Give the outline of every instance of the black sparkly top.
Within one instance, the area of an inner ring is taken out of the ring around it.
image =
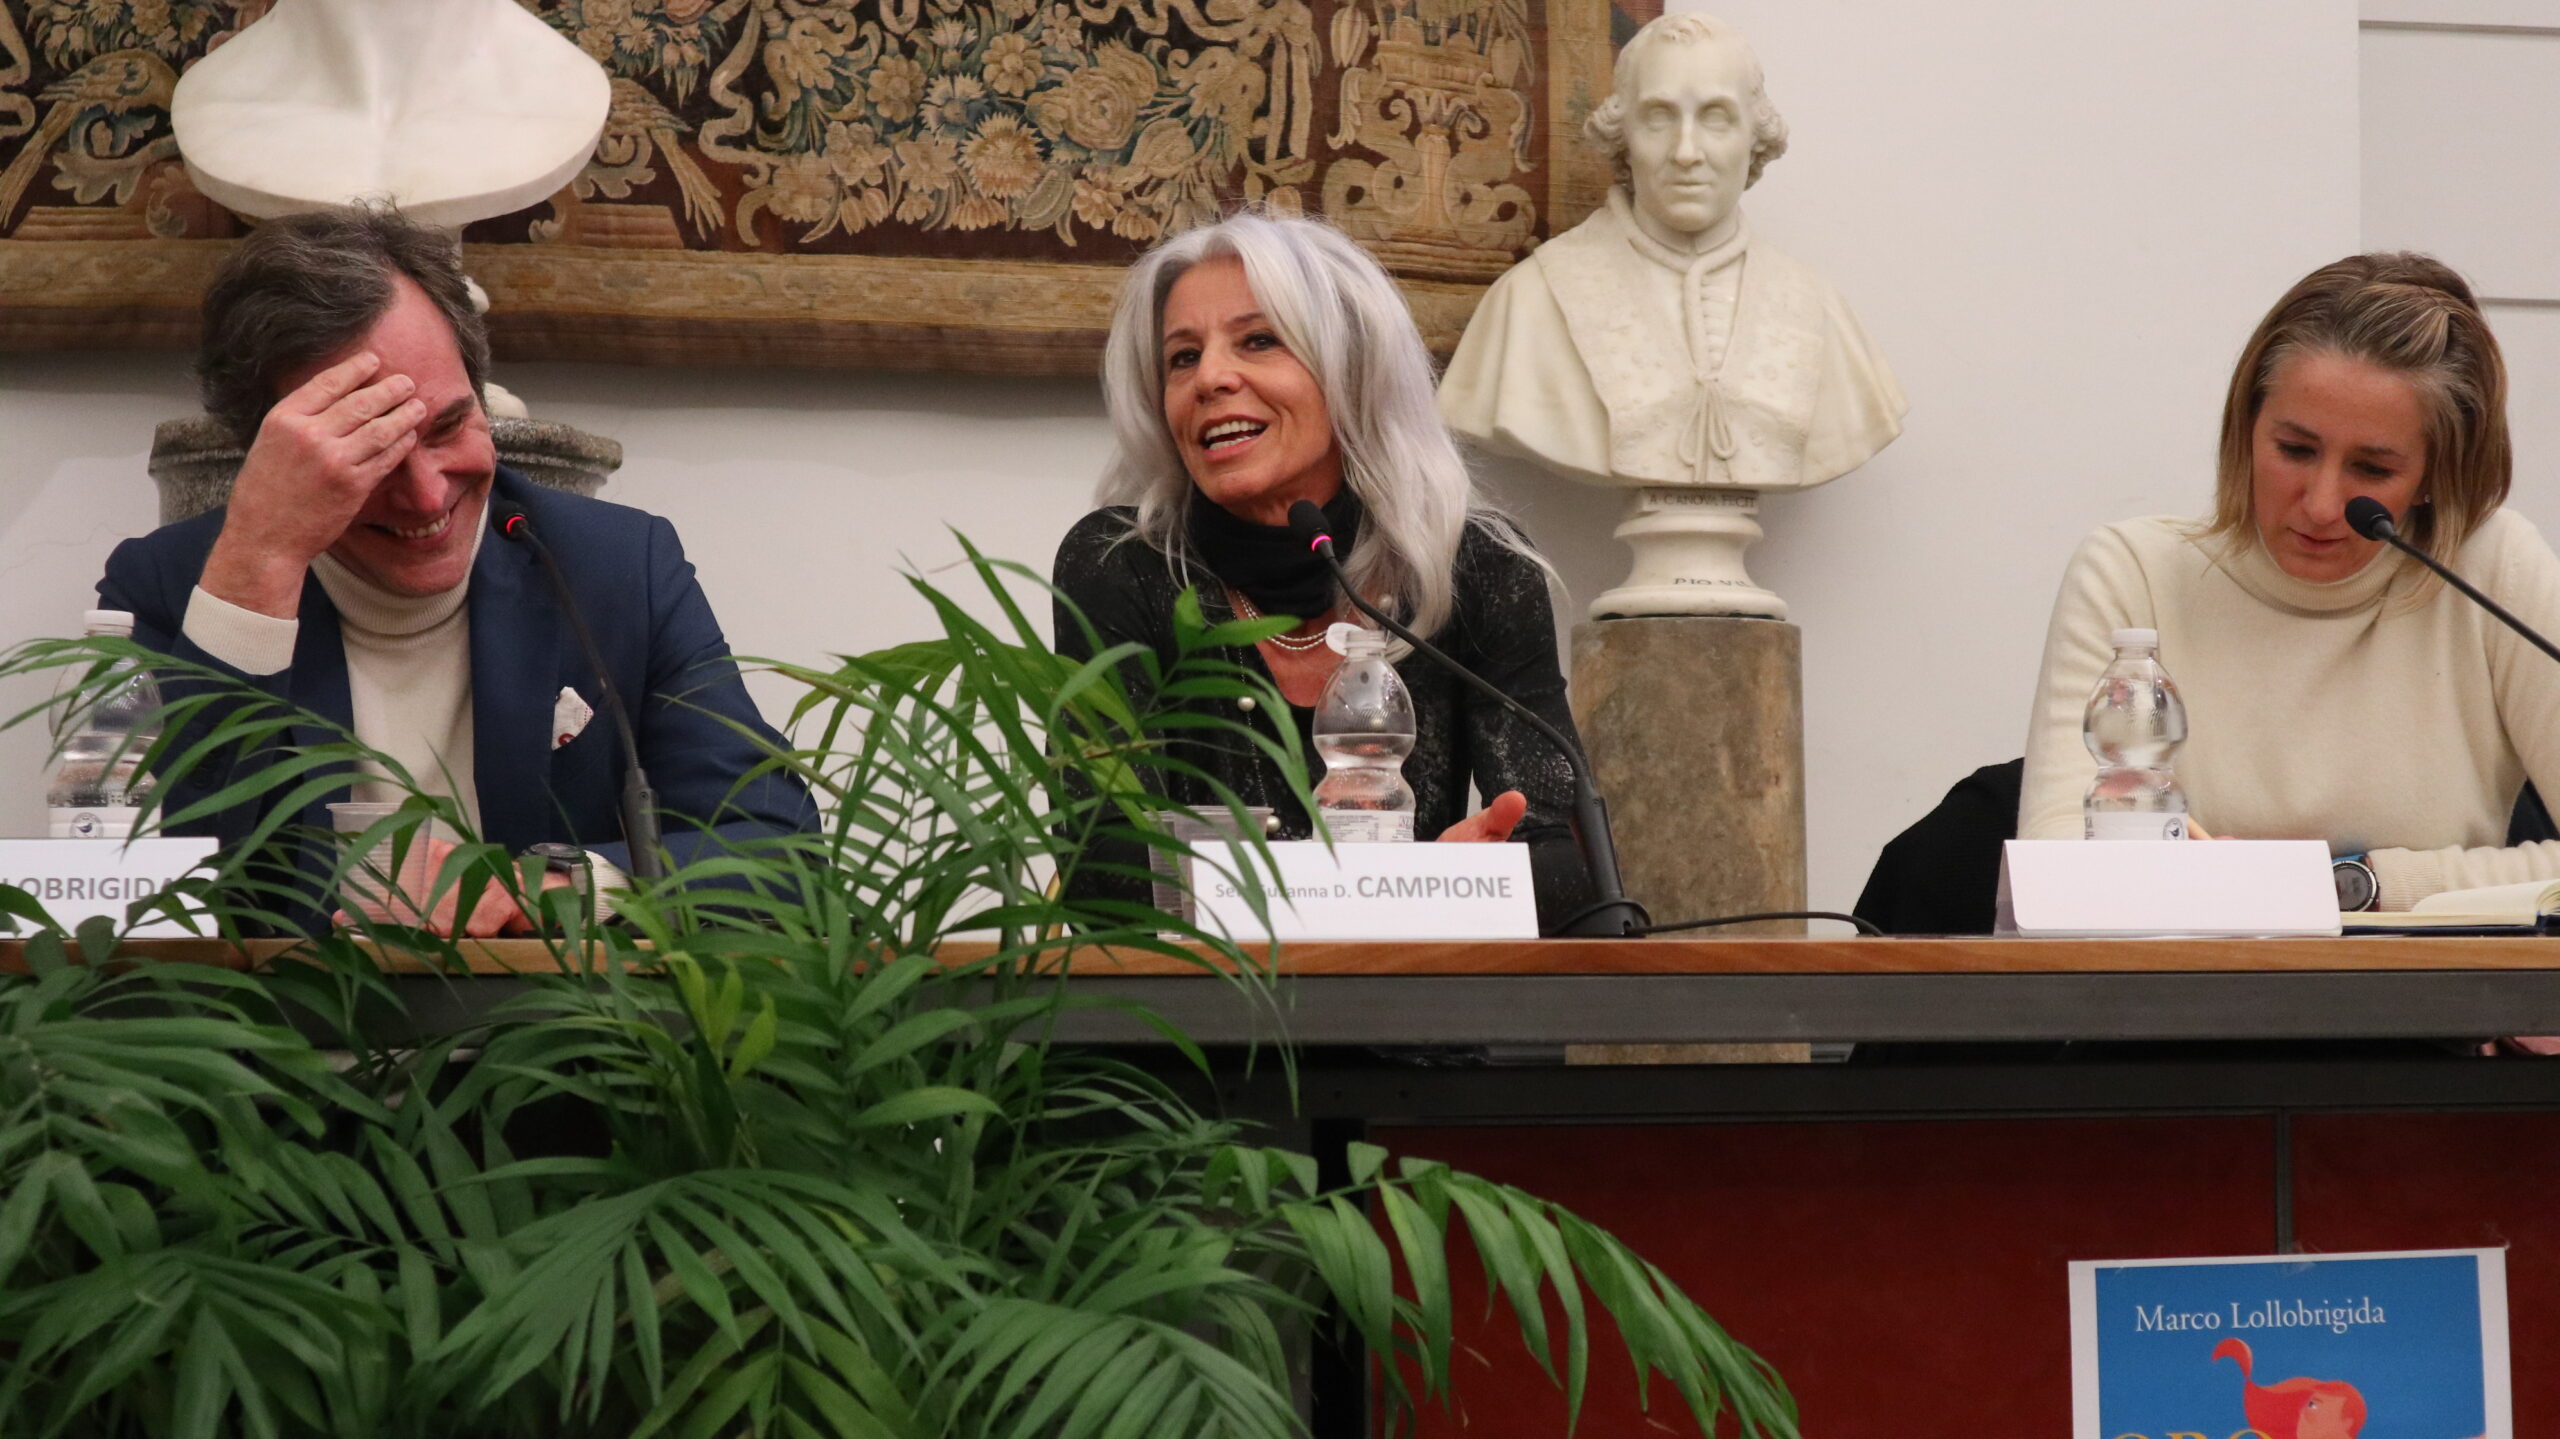
[[[1529,808],[1512,839],[1529,845],[1541,926],[1553,928],[1590,900],[1591,891],[1569,828],[1571,768],[1542,734],[1417,654],[1396,663],[1414,704],[1418,733],[1403,772],[1416,797],[1416,839],[1429,840],[1470,813],[1469,782],[1485,798],[1513,789],[1523,792]],[[1544,572],[1470,523],[1459,546],[1453,616],[1432,643],[1571,736],[1575,731],[1555,653],[1553,614]],[[1199,569],[1179,577],[1165,555],[1131,535],[1135,511],[1117,506],[1089,513],[1067,533],[1053,567],[1053,582],[1087,619],[1105,646],[1134,641],[1151,647],[1168,666],[1175,658],[1171,614],[1180,591],[1195,587],[1204,617],[1213,625],[1236,617],[1222,585]],[[1203,747],[1185,756],[1216,776],[1247,804],[1273,807],[1284,837],[1306,837],[1312,826],[1269,760],[1236,746]],[[1076,894],[1145,900],[1143,883],[1079,871]],[[1058,652],[1083,660],[1093,653],[1061,602],[1053,629]],[[1289,712],[1315,779],[1323,772],[1312,745],[1313,709],[1292,705]],[[1171,798],[1184,803],[1209,803],[1209,792],[1170,776]],[[1133,843],[1104,857],[1112,863],[1144,868],[1144,848]],[[1230,651],[1235,662],[1269,676],[1257,648]],[[1146,703],[1143,675],[1132,666],[1122,672],[1135,700]]]

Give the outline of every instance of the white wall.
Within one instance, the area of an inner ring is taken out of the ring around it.
[[[116,541],[149,530],[157,521],[157,499],[143,469],[154,423],[195,409],[185,363],[174,356],[78,355],[0,355],[0,647],[37,636],[79,634],[81,612],[96,605],[94,585]],[[45,742],[39,726],[22,726],[0,733],[0,837],[42,834]],[[0,719],[46,698],[41,687],[0,686]]]
[[[2550,536],[2560,532],[2560,290],[2560,193],[2551,182],[2560,165],[2560,7],[2523,0],[2365,0],[2362,44],[2364,241],[2373,248],[2413,248],[2435,253],[2469,276],[2481,298],[2507,358],[2517,465],[2511,504]]]
[[[1914,405],[1906,435],[1867,469],[1823,491],[1770,503],[1754,572],[1788,599],[1805,630],[1813,900],[1846,908],[1880,845],[1972,767],[2017,755],[2046,612],[2071,544],[2103,520],[2205,504],[2220,387],[2245,332],[2289,280],[2358,243],[2356,0],[2175,0],[2110,8],[2005,0],[1929,6],[1822,0],[1717,0],[1760,47],[1795,140],[1748,205],[1759,233],[1821,266],[1848,295],[1899,371]],[[1045,567],[1057,536],[1082,509],[1107,444],[1092,385],[1083,383],[552,365],[503,372],[540,412],[620,438],[631,458],[607,496],[668,514],[680,527],[736,647],[800,660],[911,636],[924,613],[893,572],[901,556],[930,567],[955,555],[946,523],[991,551]],[[114,537],[149,526],[154,506],[142,467],[151,424],[188,407],[182,365],[165,357],[0,356],[0,642],[68,626]],[[1506,466],[1488,476],[1586,602],[1623,572],[1612,498]],[[29,741],[0,736],[0,833],[33,823],[41,792]]]

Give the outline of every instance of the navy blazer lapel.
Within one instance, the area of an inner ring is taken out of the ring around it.
[[[353,732],[352,698],[338,613],[316,575],[307,575],[296,617],[297,629],[288,696],[293,705],[337,727],[335,731],[316,724],[296,723],[289,728],[290,742],[300,748],[345,741]],[[299,822],[323,830],[331,828],[326,796],[305,806]]]
[[[483,839],[516,850],[554,836],[550,778],[553,712],[559,688],[556,603],[530,549],[492,533],[482,540],[467,599],[475,732],[474,759]]]

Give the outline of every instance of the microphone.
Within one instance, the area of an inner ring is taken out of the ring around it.
[[[2442,564],[2403,539],[2388,508],[2371,496],[2356,496],[2345,505],[2345,519],[2359,536],[2389,544],[2427,567],[2453,587],[2556,661],[2560,661],[2560,649],[2490,598]]]
[[[535,532],[522,505],[492,496],[490,503],[495,526],[503,537],[527,547],[537,558],[598,683],[601,698],[616,727],[627,761],[620,806],[623,835],[630,852],[630,876],[647,882],[665,877],[656,797],[643,770],[633,724],[579,606],[550,551]]]
[[[1574,780],[1572,827],[1597,899],[1561,923],[1559,933],[1580,937],[1631,937],[1646,933],[1652,921],[1644,908],[1624,893],[1604,799],[1597,791],[1578,745],[1527,706],[1452,659],[1362,597],[1343,572],[1323,510],[1311,501],[1300,500],[1291,507],[1288,518],[1292,533],[1325,561],[1343,595],[1359,610],[1445,670],[1517,715],[1550,741],[1568,762]]]

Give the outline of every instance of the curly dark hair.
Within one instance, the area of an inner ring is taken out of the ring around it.
[[[472,303],[456,237],[411,219],[388,204],[357,204],[283,216],[262,223],[232,252],[206,291],[202,306],[202,336],[196,369],[206,409],[246,443],[254,438],[285,376],[354,343],[394,303],[396,276],[416,282],[449,324],[475,395],[484,393],[489,354],[486,324]]]

